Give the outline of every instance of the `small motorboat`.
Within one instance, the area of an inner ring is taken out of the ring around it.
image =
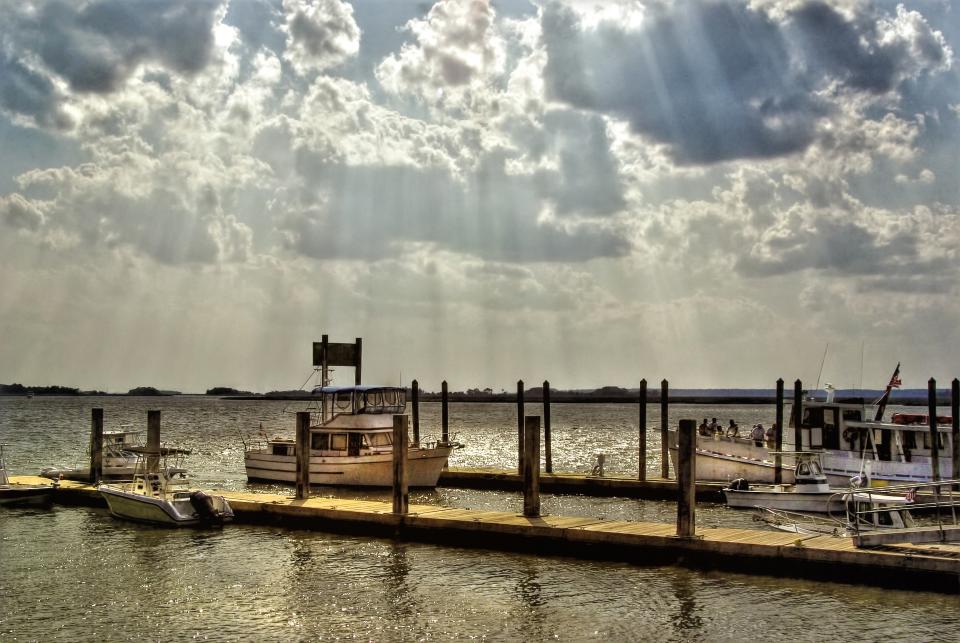
[[[209,526],[219,526],[233,519],[234,513],[225,498],[189,488],[189,479],[185,470],[177,466],[167,466],[159,454],[144,454],[138,463],[132,481],[120,484],[102,484],[97,488],[106,501],[112,515],[116,517],[141,522],[174,527]]]
[[[754,516],[754,521],[763,522],[777,530],[804,535],[820,535],[851,536],[862,531],[905,529],[916,525],[909,510],[910,501],[905,496],[871,493],[854,490],[838,495],[842,500],[844,509],[838,514],[831,513],[827,516],[813,515],[764,507],[757,507],[757,512]]]
[[[40,507],[48,507],[52,505],[53,499],[53,493],[57,486],[56,481],[51,485],[29,485],[11,484],[6,469],[4,457],[4,447],[9,445],[0,444],[0,506],[8,506],[21,507],[25,506]]]
[[[823,471],[820,459],[820,452],[783,452],[782,455],[797,457],[794,472],[795,485],[750,484],[747,480],[741,478],[733,481],[723,492],[727,505],[736,508],[746,508],[765,507],[777,510],[821,513],[840,512],[844,510],[845,502],[842,494],[850,489],[841,489],[831,488]]]

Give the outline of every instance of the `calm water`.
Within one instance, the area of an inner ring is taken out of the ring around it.
[[[222,640],[416,639],[569,640],[741,640],[756,637],[811,641],[832,638],[915,640],[957,638],[959,600],[945,596],[729,574],[474,550],[244,525],[214,531],[166,530],[115,521],[103,510],[57,507],[51,511],[7,510],[0,513],[0,640],[173,640],[203,638]],[[11,445],[9,465],[13,473],[32,473],[49,464],[82,464],[91,406],[104,406],[107,430],[145,427],[145,410],[159,407],[163,413],[163,441],[194,449],[188,464],[202,485],[270,492],[287,488],[245,484],[240,433],[292,433],[294,403],[181,398],[0,398],[0,440]],[[554,405],[554,468],[588,472],[598,451],[607,454],[607,471],[636,474],[636,407],[628,405]],[[468,446],[454,455],[452,466],[515,466],[515,422],[512,405],[452,405],[451,428]],[[544,513],[674,521],[675,508],[667,502],[544,496]],[[515,494],[444,489],[413,493],[412,502],[518,511],[521,501]],[[740,406],[716,409],[676,406],[670,416],[735,418],[742,426],[771,419],[773,408]],[[701,504],[698,525],[753,526],[749,514]],[[658,409],[650,407],[650,470],[658,471]],[[439,433],[439,405],[422,406],[424,433]],[[386,499],[384,491],[350,491],[341,494]]]

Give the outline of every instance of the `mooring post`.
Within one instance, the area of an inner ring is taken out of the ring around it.
[[[449,412],[448,407],[449,403],[448,384],[445,379],[442,383],[442,393],[441,398],[442,402],[441,415],[441,440],[445,443],[449,442]]]
[[[362,338],[355,338],[355,385],[360,386],[362,382]]]
[[[310,411],[299,411],[296,415],[295,469],[296,493],[296,499],[307,499],[309,495],[310,478],[309,471],[310,445]]]
[[[664,378],[661,383],[661,396],[660,400],[661,414],[661,425],[660,429],[661,437],[661,477],[665,479],[669,478],[669,447],[668,424],[669,420],[668,411],[668,381]]]
[[[638,478],[641,482],[646,480],[646,454],[647,446],[646,442],[647,414],[647,383],[646,379],[642,379],[640,383],[639,398],[638,437]]]
[[[540,418],[536,416],[526,416],[524,420],[524,445],[522,473],[523,477],[523,515],[529,517],[535,517],[540,515],[540,495],[539,491],[540,455]]]
[[[954,378],[952,382],[951,399],[952,425],[951,441],[952,445],[952,469],[951,474],[953,479],[960,479],[960,379]],[[955,490],[960,490],[960,485],[957,485]]]
[[[550,386],[549,381],[545,380],[543,384],[543,407],[544,429],[545,465],[545,469],[546,473],[553,473],[552,463],[551,430]]]
[[[939,435],[936,409],[937,411],[936,380],[931,377],[928,381],[928,420],[930,435],[931,446],[930,451],[932,474],[932,481],[940,481],[939,452]]]
[[[95,486],[102,480],[103,474],[102,466],[104,418],[102,408],[93,408],[91,416],[90,455],[89,480],[90,484]]]
[[[677,468],[676,473],[678,494],[677,515],[677,537],[692,538],[695,534],[695,496],[696,456],[696,419],[680,419],[678,429],[678,441]]]
[[[147,425],[146,464],[146,471],[153,472],[158,469],[160,460],[160,452],[161,410],[148,410],[147,415]]]
[[[524,440],[524,387],[522,379],[517,381],[517,411],[518,433],[518,472],[522,474],[523,468]]]
[[[408,420],[406,415],[393,415],[393,446],[392,511],[396,514],[407,514],[409,509],[408,472],[407,467],[407,442]]]
[[[803,444],[802,439],[802,384],[800,379],[796,379],[794,387],[794,396],[792,414],[794,425],[794,451],[802,451]]]
[[[412,404],[413,441],[413,444],[418,445],[420,441],[419,422],[419,387],[418,382],[415,378],[412,382],[411,392]]]
[[[778,485],[783,483],[782,470],[782,457],[780,454],[782,450],[783,426],[784,383],[783,378],[778,378],[776,385],[776,402],[774,450],[775,450],[775,474],[774,483]]]

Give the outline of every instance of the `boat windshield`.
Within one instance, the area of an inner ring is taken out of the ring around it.
[[[405,393],[404,389],[388,388],[381,389],[371,389],[358,394],[357,407],[357,413],[372,414],[379,414],[402,413],[405,408]]]

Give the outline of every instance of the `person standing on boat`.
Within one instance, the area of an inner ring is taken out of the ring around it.
[[[738,434],[739,428],[733,419],[729,419],[729,424],[726,431],[726,437],[736,437]]]
[[[713,417],[711,422],[709,426],[710,433],[714,435],[722,435],[722,429],[718,423],[717,418]]]
[[[775,442],[777,428],[777,424],[775,421],[766,431],[765,435],[767,440],[771,444]]]
[[[753,426],[751,433],[751,437],[754,441],[756,446],[760,447],[764,446],[764,440],[765,436],[764,429],[762,423],[758,423]]]
[[[699,425],[698,430],[699,434],[703,436],[711,436],[712,432],[707,420],[707,418],[704,418],[702,423]]]

